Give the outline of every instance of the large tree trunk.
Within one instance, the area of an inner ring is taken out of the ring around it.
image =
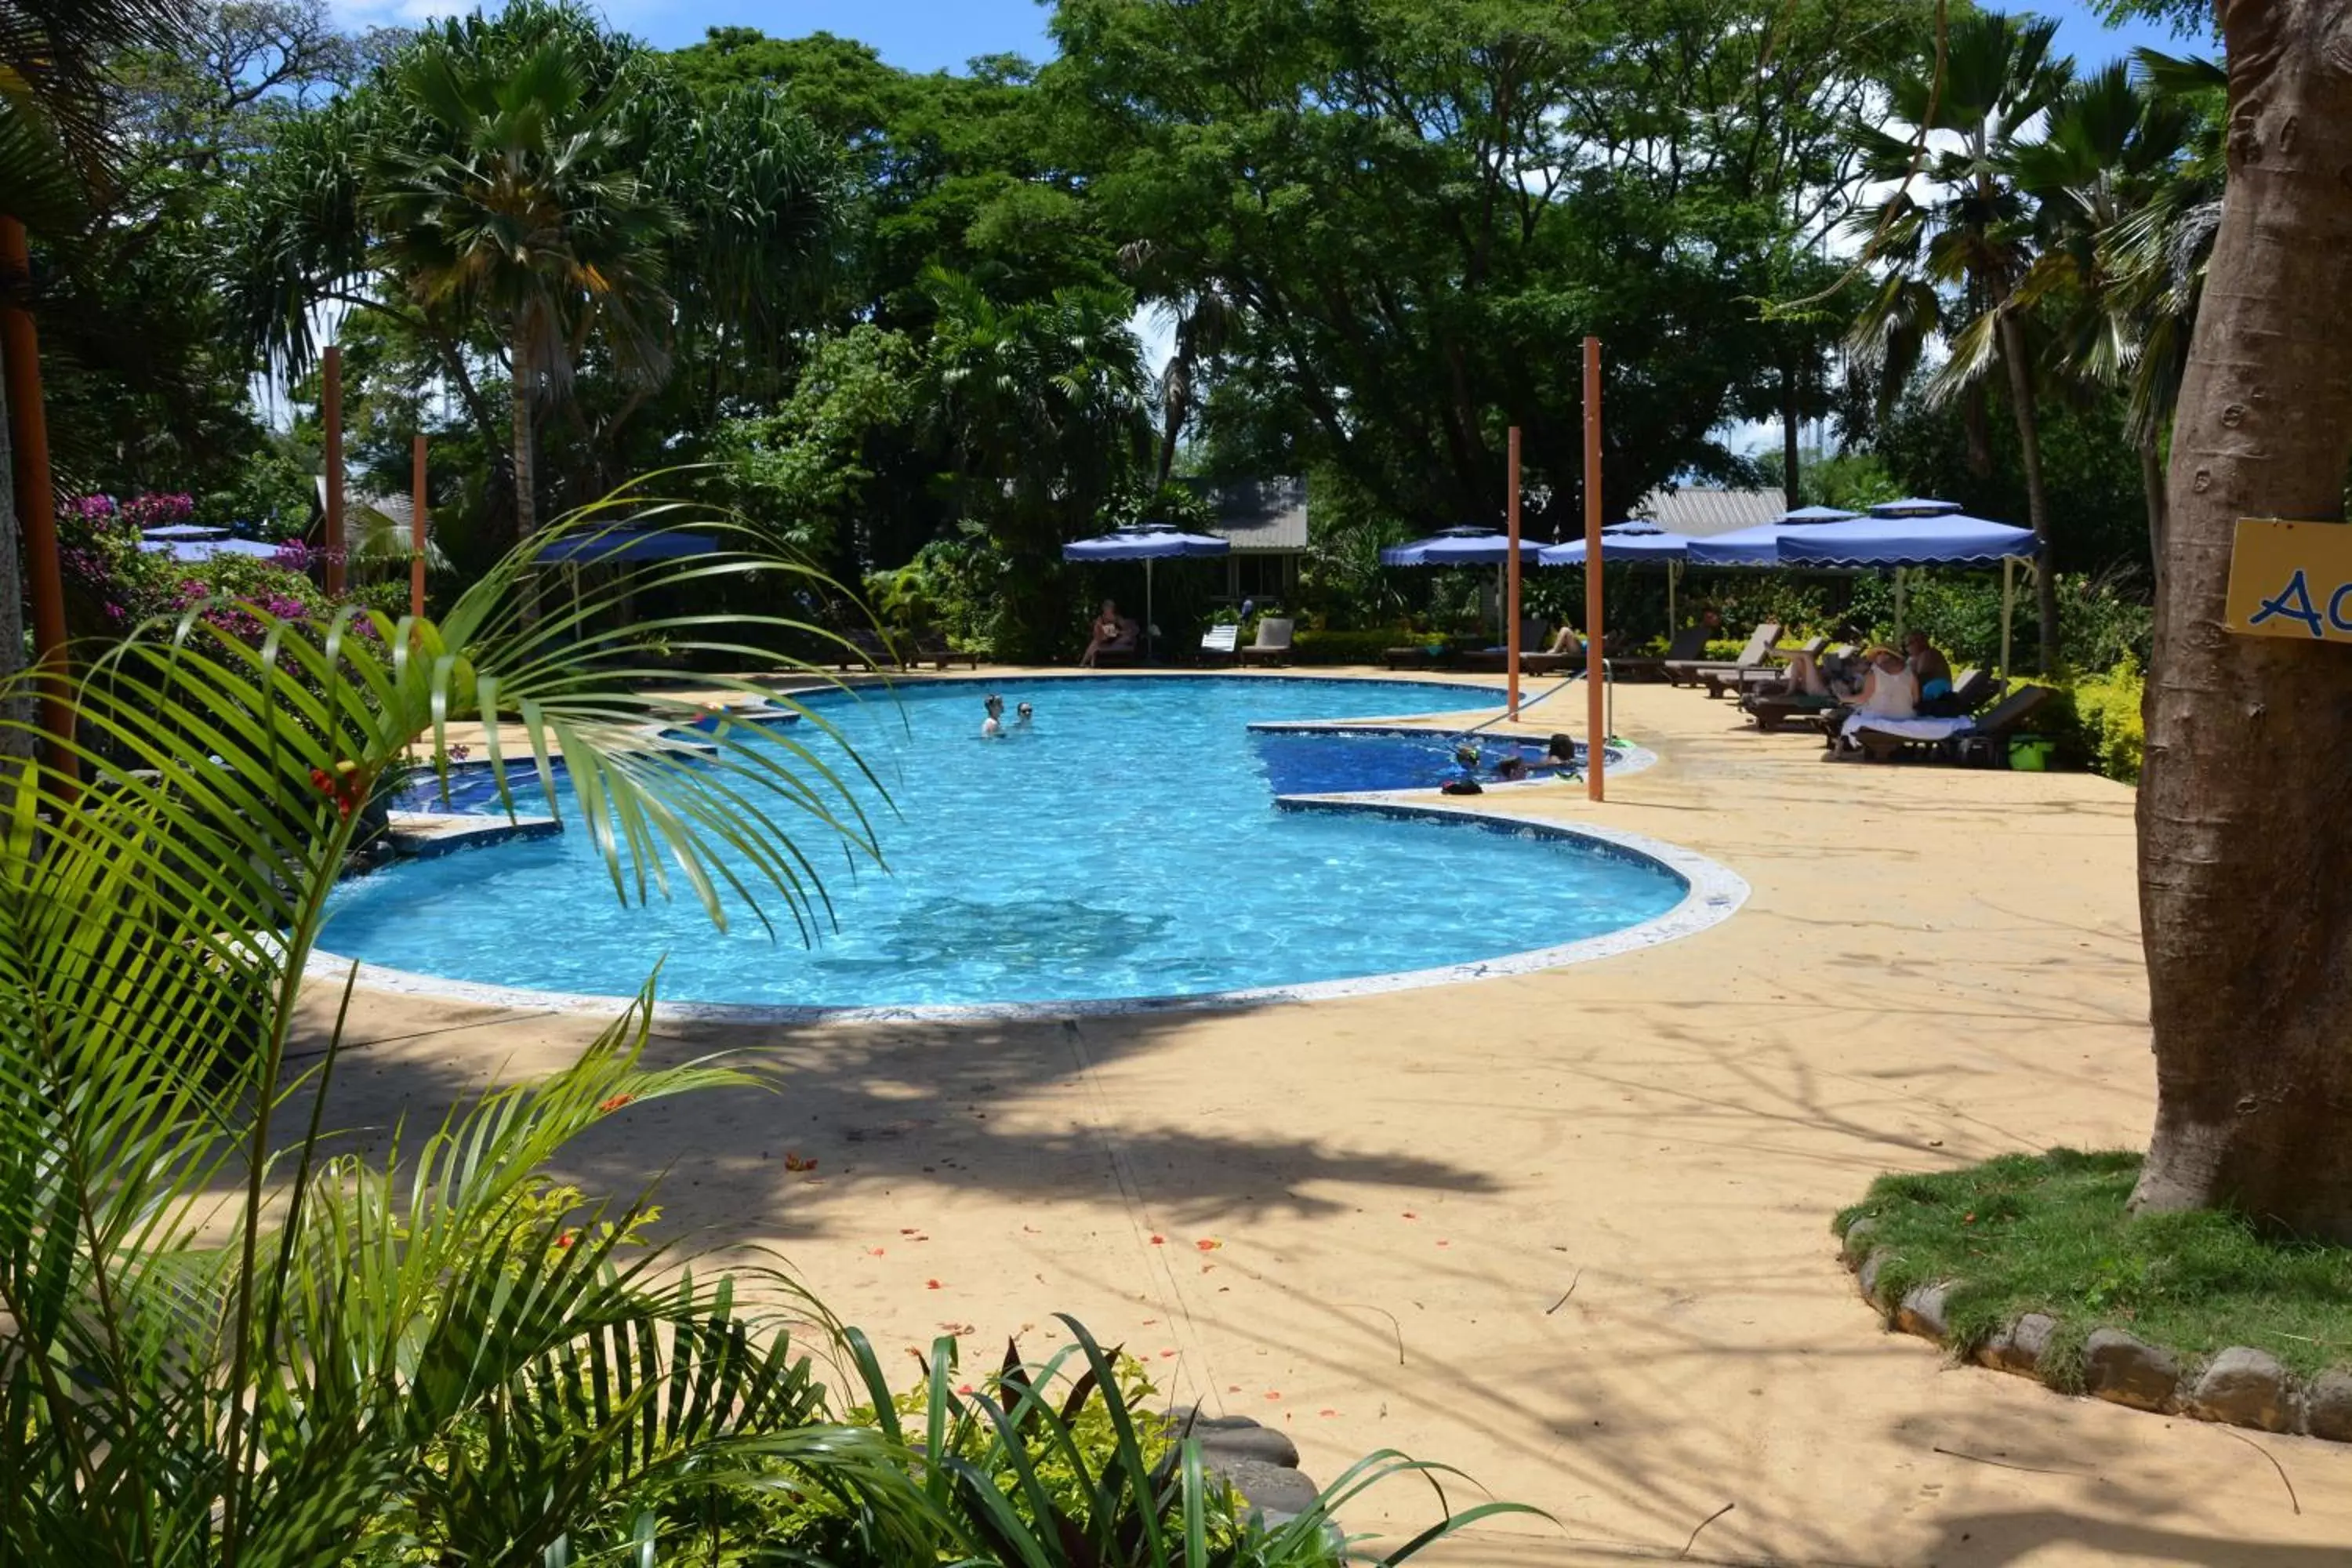
[[[2138,447],[2147,521],[2151,566],[2156,592],[2160,598],[2166,580],[2166,546],[2168,510],[2165,474],[2157,439],[2153,435],[2142,438]]]
[[[2140,1210],[2231,1207],[2273,1229],[2352,1244],[2352,647],[2230,635],[2221,626],[2235,521],[2242,517],[2340,520],[2352,437],[2352,10],[2319,0],[2228,0],[2222,17],[2230,63],[2228,189],[2179,406],[2171,456],[2166,590],[2159,603],[2146,769],[2138,801],[2142,905],[2159,1098],[2152,1146],[2134,1202]]]
[[[2055,673],[2059,665],[2058,605],[2046,492],[2043,479],[2036,407],[2021,325],[2005,310],[1999,327],[2002,356],[2008,374],[2027,488],[2029,521],[2037,540],[2040,559],[2035,567],[2039,626],[2039,671],[2045,676]]]
[[[532,363],[527,337],[519,331],[512,351],[511,444],[515,487],[515,538],[519,544],[536,532],[535,469],[531,404],[535,387]]]

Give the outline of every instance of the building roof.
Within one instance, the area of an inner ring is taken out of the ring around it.
[[[1782,491],[1776,489],[1744,489],[1672,488],[1654,490],[1633,508],[1634,514],[1651,519],[1665,531],[1695,537],[1706,537],[1779,521],[1789,510]]]
[[[413,499],[405,494],[371,494],[347,487],[345,494],[345,514],[348,519],[366,510],[377,511],[403,531],[413,526]],[[326,480],[323,475],[314,476],[314,501],[319,512],[313,523],[323,518],[326,500]]]
[[[1218,514],[1208,530],[1229,540],[1235,553],[1279,553],[1305,552],[1308,545],[1307,484],[1303,479],[1284,478],[1223,484],[1210,488],[1207,493]]]

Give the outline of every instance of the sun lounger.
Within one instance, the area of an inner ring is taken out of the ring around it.
[[[929,663],[943,672],[952,663],[961,661],[976,670],[979,660],[978,653],[950,648],[943,638],[934,633],[918,638],[912,650],[905,656],[904,662],[908,668]]]
[[[1669,681],[1676,685],[1695,685],[1700,683],[1707,672],[1762,668],[1782,628],[1779,623],[1762,623],[1757,626],[1738,658],[1734,661],[1667,660],[1664,667]]]
[[[1699,667],[1699,680],[1706,687],[1709,698],[1720,698],[1727,692],[1738,695],[1757,687],[1781,683],[1787,679],[1783,667],[1776,662],[1759,662],[1756,664],[1734,667]],[[1799,646],[1795,651],[1818,658],[1827,647],[1827,638],[1816,637]]]
[[[1665,652],[1660,656],[1609,657],[1609,674],[1612,679],[1637,680],[1672,679],[1670,665],[1698,662],[1703,659],[1706,638],[1706,628],[1698,626],[1685,626],[1674,635]]]
[[[1259,620],[1255,641],[1238,650],[1240,662],[1244,665],[1260,664],[1286,665],[1290,660],[1295,622],[1288,618],[1266,617]]]
[[[836,647],[835,657],[835,667],[844,671],[860,668],[880,669],[899,667],[899,658],[879,634],[872,629],[858,627],[844,631],[840,635],[848,646]]]
[[[1118,637],[1097,650],[1094,660],[1097,667],[1108,664],[1128,665],[1135,663],[1139,656],[1141,630],[1139,625],[1131,618],[1122,616],[1119,623],[1120,630]]]
[[[2018,689],[1988,711],[1975,718],[1935,718],[1895,720],[1855,714],[1847,719],[1843,732],[1872,761],[1890,761],[1906,753],[1944,763],[1971,762],[1985,765],[2005,765],[2007,743],[2021,723],[2052,695],[2047,687],[2027,686]]]
[[[1230,664],[1236,656],[1240,627],[1235,623],[1210,626],[1202,635],[1200,645],[1200,655],[1202,663]]]

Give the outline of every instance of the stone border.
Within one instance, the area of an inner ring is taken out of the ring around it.
[[[1576,942],[1443,967],[1286,985],[1172,995],[990,1004],[844,1006],[686,1002],[656,1004],[656,1017],[671,1022],[767,1025],[833,1023],[1049,1022],[1069,1018],[1217,1010],[1285,1003],[1328,1000],[1528,973],[1610,956],[1689,936],[1727,920],[1749,897],[1749,884],[1730,869],[1687,848],[1625,831],[1584,823],[1571,827],[1551,819],[1510,811],[1427,805],[1377,795],[1276,796],[1277,808],[1428,818],[1566,840],[1661,867],[1685,883],[1685,895],[1674,908],[1646,921]],[[448,979],[369,964],[348,956],[316,949],[307,970],[312,977],[341,984],[357,963],[359,984],[394,993],[518,1010],[612,1016],[629,1005],[632,998],[528,989]]]
[[[2059,1322],[2043,1313],[2025,1313],[1990,1337],[1971,1357],[1979,1366],[2035,1379],[2061,1393],[2077,1392],[2134,1408],[2252,1429],[2352,1443],[2352,1371],[2337,1367],[2309,1379],[2298,1378],[2265,1351],[2232,1346],[2205,1360],[2186,1360],[2117,1329],[2094,1329],[2084,1344],[2081,1389],[2060,1386],[2041,1363]],[[1841,1239],[1841,1258],[1855,1275],[1862,1294],[1889,1327],[1952,1348],[1946,1306],[1953,1281],[1919,1286],[1895,1301],[1877,1285],[1893,1252],[1869,1244],[1876,1225],[1866,1215],[1854,1220]]]

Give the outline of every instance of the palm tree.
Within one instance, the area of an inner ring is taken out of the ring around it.
[[[2042,668],[2054,670],[2059,655],[2055,582],[2050,564],[2051,524],[2043,479],[2030,327],[2017,292],[2033,258],[2033,210],[2018,179],[2016,162],[2040,118],[2057,101],[2072,75],[2072,60],[2050,56],[2056,24],[2041,18],[1987,12],[1955,16],[1941,40],[1937,71],[1887,83],[1891,118],[1918,129],[1920,141],[1907,140],[1871,125],[1859,128],[1866,180],[1894,185],[1888,196],[1855,213],[1850,227],[1863,237],[1862,257],[1885,273],[1848,337],[1856,358],[1885,367],[1890,392],[1918,364],[1930,334],[1942,335],[1949,355],[1927,383],[1929,400],[1940,403],[1979,385],[1997,365],[2005,374],[2025,473],[2030,520],[2043,553],[2037,577]]]
[[[615,896],[641,898],[677,879],[719,919],[730,904],[764,920],[814,919],[823,905],[789,826],[797,819],[871,854],[860,817],[831,774],[727,725],[687,748],[661,734],[688,710],[639,689],[664,639],[707,637],[699,620],[620,626],[617,597],[683,576],[797,574],[719,519],[730,549],[678,567],[639,568],[573,612],[522,626],[512,605],[527,548],[468,589],[439,624],[341,612],[328,625],[275,622],[250,643],[196,616],[113,648],[79,689],[79,788],[46,765],[32,775],[39,810],[16,813],[0,867],[0,1557],[11,1562],[232,1564],[549,1560],[650,1552],[737,1474],[782,1460],[772,1480],[870,1506],[886,1533],[916,1500],[879,1434],[831,1426],[804,1354],[716,1282],[677,1279],[660,1247],[633,1255],[642,1206],[597,1210],[544,1173],[563,1143],[633,1103],[741,1076],[713,1064],[647,1069],[642,1005],[553,1079],[490,1096],[375,1163],[329,1155],[320,1138],[341,1043],[338,1022],[315,1068],[289,1075],[289,1048],[331,893],[415,742],[466,717],[498,725],[500,788],[521,787],[560,749],[573,787],[547,804],[607,849]],[[877,1560],[930,1560],[918,1543]]]
[[[2152,562],[2161,575],[2166,511],[2162,444],[2187,348],[2187,321],[2194,307],[2169,289],[2150,289],[2145,268],[2119,254],[2115,237],[2125,224],[2139,224],[2181,186],[2181,167],[2195,132],[2196,116],[2181,98],[2141,90],[2119,62],[2072,85],[2053,110],[2044,139],[2016,153],[2017,177],[2035,200],[2042,248],[2017,289],[2021,310],[2046,306],[2055,311],[2054,357],[2063,373],[2095,386],[2127,389],[2131,398],[2127,424],[2142,466]]]
[[[509,361],[517,538],[536,531],[533,405],[567,389],[575,358],[593,336],[625,373],[650,384],[666,374],[671,300],[665,289],[666,244],[681,227],[677,215],[636,172],[643,145],[630,133],[628,69],[603,83],[569,29],[550,29],[518,60],[478,18],[434,29],[398,68],[399,132],[362,151],[359,176],[365,219],[377,237],[370,258],[421,312],[498,322]]]

